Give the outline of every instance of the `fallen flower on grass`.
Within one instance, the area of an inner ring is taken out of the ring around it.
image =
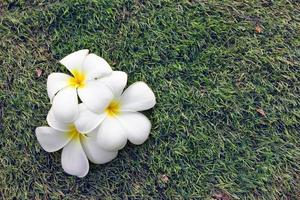
[[[92,132],[84,134],[80,132],[76,129],[75,125],[71,123],[64,123],[57,120],[53,114],[53,110],[50,110],[47,117],[47,120],[50,127],[45,126],[37,127],[36,130],[36,136],[40,144],[45,151],[50,152],[54,152],[59,150],[63,148],[61,158],[62,167],[66,173],[80,177],[86,176],[89,170],[89,164],[88,159],[92,162],[98,164],[103,164],[109,162],[117,156],[118,151],[107,151],[103,149],[97,144],[96,139],[96,132]]]
[[[79,50],[67,56],[60,61],[71,73],[73,76],[61,73],[53,73],[49,75],[47,82],[47,90],[52,106],[47,116],[47,121],[50,127],[45,126],[37,127],[35,132],[38,140],[43,149],[48,152],[53,152],[62,149],[61,161],[63,169],[66,173],[80,177],[85,177],[89,170],[89,160],[94,163],[99,164],[103,164],[110,161],[116,157],[119,149],[123,148],[127,144],[127,139],[134,144],[143,144],[149,135],[151,127],[151,123],[146,116],[138,112],[152,108],[156,103],[155,95],[145,82],[136,82],[123,91],[127,83],[127,73],[119,71],[112,71],[108,63],[102,58],[94,54],[88,54],[88,50]],[[79,99],[79,97],[82,103],[78,105]]]
[[[53,73],[49,75],[47,82],[47,91],[51,102],[54,115],[59,121],[68,122],[74,121],[78,113],[78,96],[83,103],[90,109],[93,111],[101,110],[107,106],[113,97],[112,93],[108,87],[100,83],[95,83],[96,79],[100,79],[112,73],[112,70],[108,63],[102,58],[94,54],[88,54],[89,50],[79,50],[63,58],[60,62],[62,64],[71,72],[72,76],[62,73]]]
[[[138,145],[144,143],[149,135],[151,127],[151,123],[147,117],[141,113],[137,112],[152,108],[156,102],[153,91],[143,82],[137,82],[131,85],[122,93],[123,90],[127,82],[127,75],[123,72],[114,71],[111,75],[100,80],[99,82],[108,86],[111,90],[114,96],[107,107],[97,112],[90,111],[84,104],[79,104],[79,115],[75,123],[78,130],[84,133],[92,131],[92,130],[97,132],[97,142],[102,148],[111,151],[116,151],[122,148],[126,145],[127,139],[132,143]]]

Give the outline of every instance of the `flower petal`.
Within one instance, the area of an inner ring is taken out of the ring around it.
[[[77,116],[78,112],[78,100],[77,93],[75,88],[67,87],[58,92],[56,96],[55,96],[53,100],[53,104],[51,109],[53,109],[53,113],[56,120],[61,121],[66,123],[74,121],[74,120]]]
[[[109,87],[114,95],[114,98],[119,98],[119,97],[122,93],[126,85],[127,81],[127,75],[125,72],[119,71],[113,71],[111,74],[111,75],[104,77],[99,80],[100,82],[105,84],[108,88]]]
[[[102,77],[106,75],[109,75],[112,71],[112,70],[109,64],[102,58],[94,54],[91,54],[87,55],[83,63],[82,68],[89,80],[96,78]]]
[[[100,147],[108,151],[116,151],[123,148],[126,145],[127,139],[125,131],[120,122],[117,118],[113,118],[107,117],[102,123],[99,128],[99,129],[97,137],[97,141]]]
[[[61,157],[62,166],[64,170],[66,173],[80,177],[83,177],[88,173],[89,169],[89,165],[88,160],[84,151],[81,144],[79,139],[72,139],[63,149]]]
[[[125,131],[130,142],[134,144],[139,145],[145,142],[149,135],[151,127],[151,123],[148,118],[144,115],[140,113],[136,112],[126,112],[121,114],[118,118],[120,121]]]
[[[48,76],[47,83],[47,92],[50,99],[50,101],[51,103],[56,93],[62,89],[68,86],[68,79],[72,77],[68,75],[63,73],[52,73]]]
[[[122,103],[121,110],[124,111],[139,111],[146,110],[152,108],[155,104],[156,102],[155,97],[153,91],[149,88],[147,84],[143,82],[136,82],[128,87],[124,92],[121,97],[121,105]]]
[[[96,164],[103,164],[109,162],[115,158],[117,156],[118,152],[116,151],[107,151],[101,148],[97,143],[97,142],[96,138],[92,137],[86,137],[86,138],[82,140],[83,147],[85,152],[87,156],[90,161]]]
[[[53,109],[50,109],[47,116],[47,122],[49,125],[51,127],[57,130],[62,131],[64,132],[69,130],[71,124],[69,123],[65,123],[57,120],[54,115],[53,113]]]
[[[100,126],[97,126],[96,128],[91,131],[84,134],[85,135],[87,136],[96,138],[98,134],[98,131]]]
[[[104,119],[106,116],[104,113],[100,114],[92,112],[83,104],[81,103],[79,106],[79,114],[75,122],[75,125],[78,131],[82,133],[88,133],[95,129]]]
[[[44,127],[46,126],[42,127],[37,127],[35,131],[38,141],[44,150],[48,152],[52,152],[57,151],[65,146],[70,140],[66,133],[59,131],[56,130],[50,127]]]
[[[86,86],[82,88],[78,88],[78,94],[83,103],[87,106],[87,108],[94,112],[99,113],[103,113],[104,110],[109,104],[113,98],[113,95],[109,88],[107,87],[103,84],[101,84],[95,80],[92,80],[87,82]]]
[[[63,65],[72,73],[73,70],[75,69],[81,71],[83,62],[88,54],[89,50],[85,49],[84,49],[72,53],[68,55],[61,60],[59,62]]]

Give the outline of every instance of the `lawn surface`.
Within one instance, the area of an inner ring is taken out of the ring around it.
[[[171,1],[142,1],[50,0],[13,1],[1,0],[0,8],[0,199],[91,199],[98,197],[105,199],[259,199],[299,199],[300,193],[300,63],[300,4],[296,0],[224,1]],[[82,179],[65,174],[60,164],[60,152],[49,154],[40,147],[34,133],[35,127],[47,124],[45,118],[50,107],[46,91],[46,78],[52,72],[68,72],[58,62],[63,56],[82,48],[87,48],[106,59],[114,70],[121,70],[129,73],[129,84],[139,80],[144,81],[150,85],[157,97],[157,106],[146,113],[153,125],[150,139],[141,146],[127,145],[112,162],[104,165],[91,165],[89,174]],[[39,78],[36,73],[37,68],[44,71]]]

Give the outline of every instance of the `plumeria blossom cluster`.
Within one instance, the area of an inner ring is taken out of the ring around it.
[[[139,145],[145,142],[149,135],[151,127],[151,123],[146,116],[139,112],[145,110],[152,108],[156,102],[153,91],[143,82],[138,82],[134,83],[124,90],[127,83],[127,73],[119,71],[113,71],[109,65],[103,58],[91,53],[87,50],[78,50],[59,61],[63,65],[70,71],[71,75],[60,73],[53,73],[49,75],[47,82],[47,91],[52,105],[47,117],[47,122],[49,126],[36,127],[36,135],[39,142],[43,149],[48,152],[54,152],[62,149],[61,159],[62,167],[66,173],[80,177],[86,176],[89,170],[89,161],[98,164],[103,164],[109,162],[117,156],[119,150],[125,146],[128,140],[134,144]]]

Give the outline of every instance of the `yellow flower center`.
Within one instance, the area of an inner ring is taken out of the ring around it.
[[[70,86],[77,88],[81,88],[85,86],[85,81],[86,79],[85,74],[75,69],[70,72],[73,74],[73,77],[69,78],[68,82]]]
[[[67,133],[67,137],[73,140],[73,139],[77,140],[81,140],[85,138],[85,135],[81,134],[76,128],[73,124],[71,125],[70,126],[69,131]]]
[[[120,103],[118,101],[114,100],[112,100],[108,107],[105,109],[105,113],[106,112],[108,116],[113,117],[114,117],[120,113]]]

